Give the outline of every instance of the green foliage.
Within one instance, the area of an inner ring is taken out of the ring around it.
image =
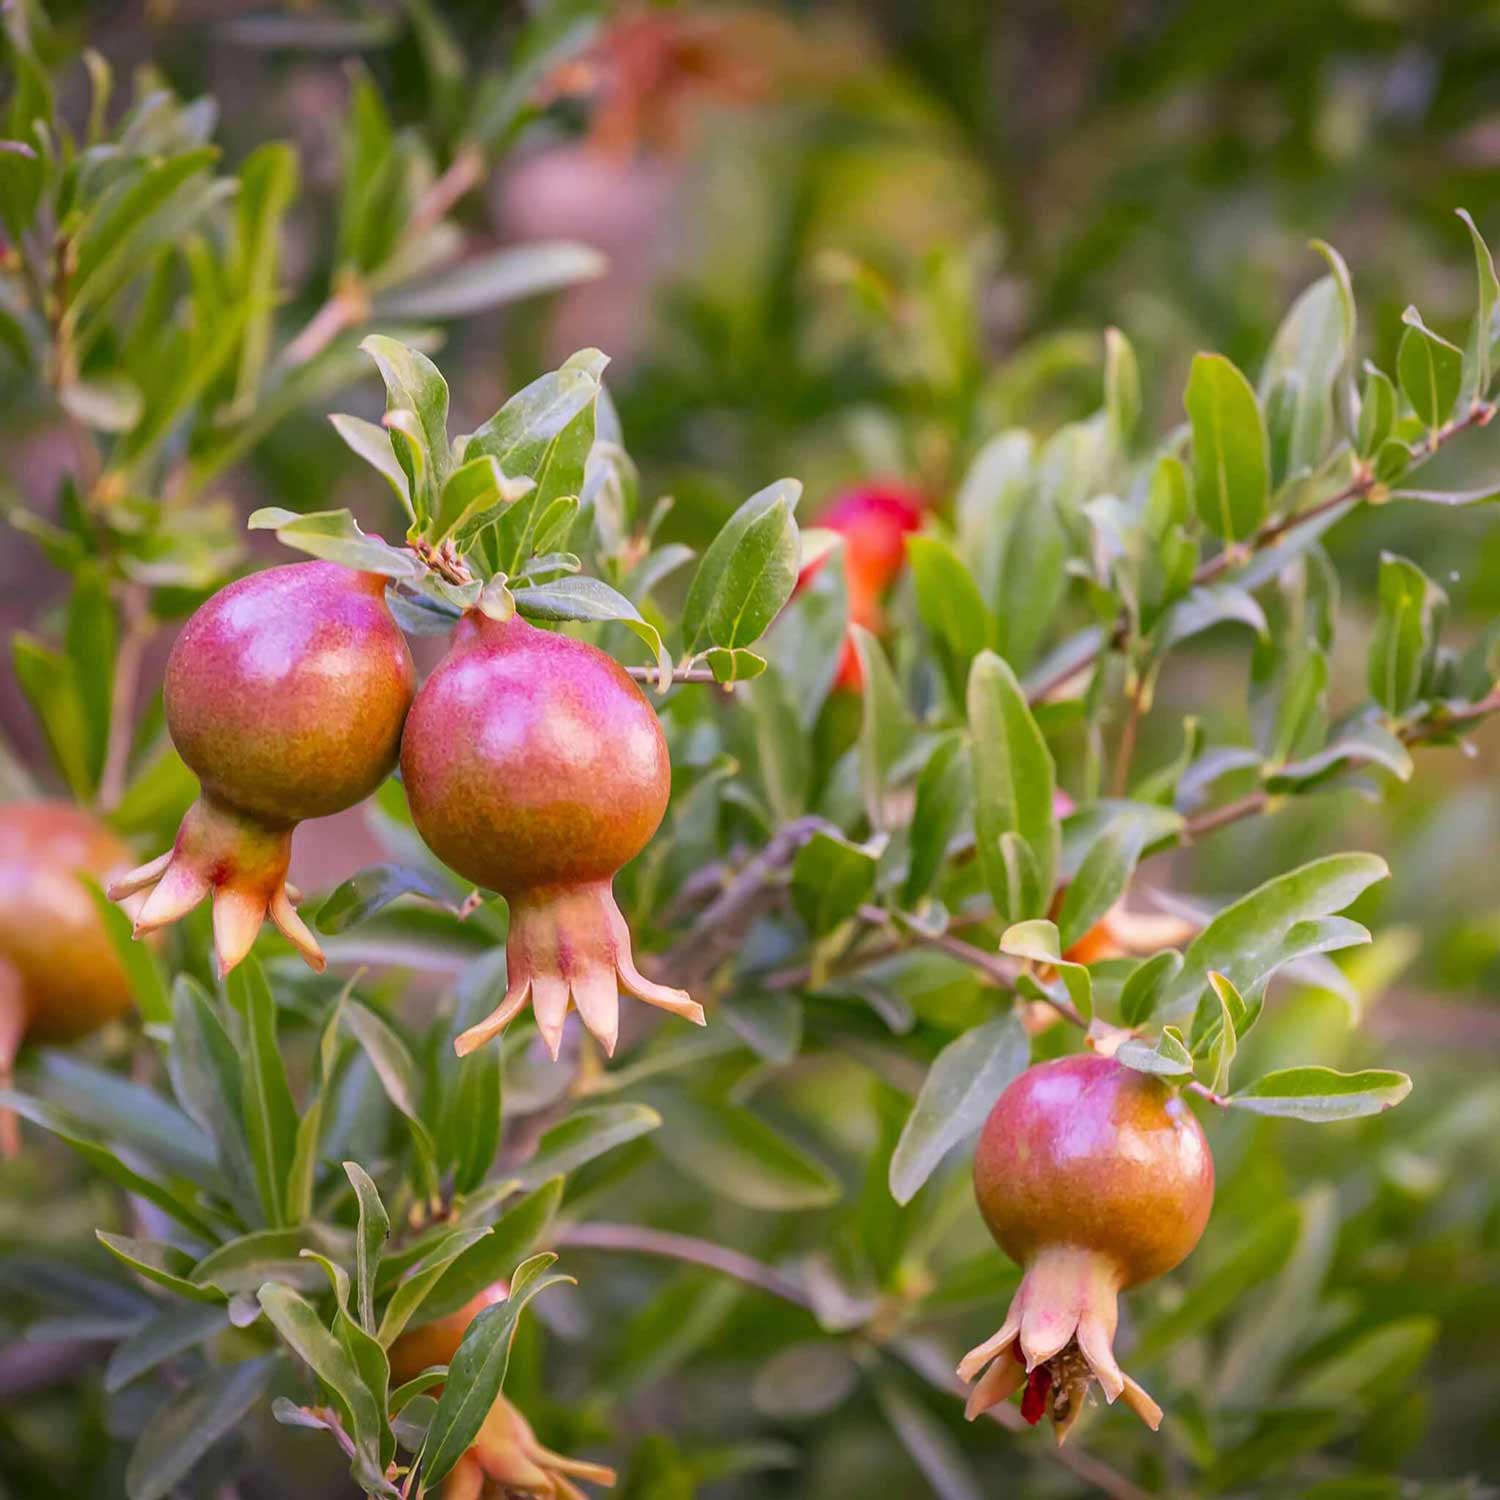
[[[141,1016],[82,1050],[33,1049],[0,1099],[24,1120],[28,1159],[0,1181],[5,1334],[102,1345],[108,1431],[137,1434],[110,1473],[70,1493],[209,1494],[237,1478],[293,1496],[316,1443],[370,1496],[436,1495],[503,1389],[553,1446],[617,1451],[624,1495],[907,1493],[978,1496],[1000,1477],[1029,1491],[1441,1496],[1467,1488],[1394,1479],[1464,1382],[1492,1394],[1493,1147],[1500,1097],[1470,1072],[1448,1093],[1415,1024],[1355,1030],[1410,956],[1387,902],[1443,940],[1452,880],[1417,829],[1434,744],[1459,740],[1497,708],[1500,657],[1420,534],[1479,527],[1496,484],[1454,472],[1468,430],[1490,422],[1498,281],[1467,214],[1478,288],[1462,349],[1383,294],[1357,319],[1350,269],[1331,247],[1284,317],[1233,318],[1247,290],[1215,272],[1224,354],[1198,354],[1161,303],[1122,301],[1102,342],[1042,329],[996,362],[986,344],[1001,284],[984,252],[948,245],[892,268],[817,222],[850,160],[845,119],[781,172],[756,245],[716,222],[716,239],[775,268],[680,291],[670,338],[621,377],[597,348],[542,368],[531,323],[506,324],[500,365],[442,324],[599,275],[602,256],[572,242],[468,246],[469,192],[537,117],[572,130],[588,106],[563,99],[599,8],[539,5],[492,68],[438,5],[364,19],[276,17],[287,25],[371,26],[367,64],[350,72],[328,244],[310,212],[312,166],[286,141],[220,153],[214,111],[146,75],[117,121],[102,59],[75,65],[34,4],[10,6],[0,180],[0,361],[32,420],[64,425],[78,452],[57,492],[5,501],[13,524],[70,583],[68,603],[10,641],[43,781],[143,841],[167,831],[194,788],[165,739],[150,645],[244,558],[229,496],[256,495],[248,526],[299,552],[379,574],[404,629],[441,638],[466,610],[522,616],[610,649],[655,693],[675,772],[664,826],[616,887],[647,977],[688,987],[710,1010],[704,1033],[634,1013],[611,1060],[574,1033],[553,1065],[524,1017],[496,1044],[459,1061],[451,1043],[505,994],[505,914],[427,854],[394,782],[365,811],[380,859],[316,894],[336,980],[306,973],[273,934],[224,982],[206,971],[201,924],[148,949],[91,886]],[[1121,1342],[1170,1415],[1154,1441],[1102,1408],[1084,1414],[1071,1463],[1002,1422],[962,1425],[949,1376],[957,1351],[990,1329],[1017,1279],[972,1211],[966,1156],[996,1097],[1030,1064],[1087,1044],[1157,1078],[1203,1116],[1219,1160],[1218,1208],[1202,1248],[1172,1277],[1134,1293]],[[858,598],[854,541],[819,529],[785,463],[823,479],[840,465],[920,476],[930,508],[873,613]],[[393,1388],[391,1346],[500,1282],[510,1294],[472,1321],[452,1361]],[[28,1416],[0,1419],[0,1486],[50,1499],[72,1471],[37,1459]],[[1391,797],[1385,858],[1327,830],[1354,791]],[[1455,937],[1427,973],[1480,987],[1497,960],[1489,929]],[[941,110],[957,134],[980,128],[961,90]],[[647,1402],[672,1430],[627,1447]],[[379,50],[409,36],[418,84]],[[1461,1470],[1487,1462],[1494,1443],[1469,1431]],[[263,1415],[308,1432],[267,1442]],[[1180,402],[1155,380],[1188,369]]]

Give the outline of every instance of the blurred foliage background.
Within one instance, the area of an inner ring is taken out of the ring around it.
[[[1363,351],[1389,369],[1407,302],[1457,340],[1469,315],[1474,267],[1458,204],[1495,240],[1500,225],[1500,5],[1474,0],[1058,0],[1054,3],[876,0],[866,3],[662,7],[630,11],[607,59],[603,110],[556,110],[457,211],[465,229],[493,242],[561,236],[601,248],[610,268],[587,286],[453,323],[443,355],[461,430],[582,343],[612,354],[611,388],[647,493],[676,496],[667,534],[700,543],[743,495],[785,472],[807,482],[806,519],[839,488],[875,474],[911,476],[945,507],[979,436],[1014,422],[1048,430],[1097,406],[1105,325],[1123,328],[1141,356],[1149,422],[1172,426],[1192,351],[1211,347],[1255,369],[1290,297],[1322,270],[1306,241],[1328,239],[1350,261],[1361,303]],[[1152,869],[1163,885],[1224,894],[1336,847],[1379,850],[1396,877],[1356,913],[1382,936],[1350,969],[1371,1011],[1357,1039],[1334,996],[1291,993],[1254,1041],[1266,1067],[1315,1045],[1336,1066],[1395,1059],[1417,1082],[1400,1114],[1327,1131],[1238,1117],[1215,1124],[1220,1206],[1195,1266],[1221,1269],[1208,1306],[1179,1277],[1142,1299],[1141,1338],[1194,1335],[1174,1383],[1246,1414],[1237,1440],[1198,1483],[1216,1493],[1280,1494],[1279,1468],[1325,1446],[1370,1477],[1294,1487],[1327,1499],[1404,1494],[1392,1475],[1436,1483],[1500,1474],[1500,887],[1500,744],[1491,725],[1470,757],[1419,750],[1418,775],[1377,802],[1346,791],[1236,826]],[[704,1275],[600,1258],[552,1331],[589,1356],[540,1375],[543,1334],[523,1330],[512,1386],[577,1442],[599,1435],[593,1409],[620,1395],[616,1430],[672,1433],[640,1448],[625,1493],[638,1500],[683,1494],[680,1452],[736,1434],[798,1451],[793,1472],[724,1480],[708,1493],[820,1497],[927,1491],[892,1430],[900,1388],[848,1392],[840,1355],[760,1371],[746,1403],[746,1366],[787,1334]],[[305,187],[284,253],[299,327],[326,293],[338,139],[355,70],[376,80],[398,127],[442,135],[449,108],[426,19],[433,11],[468,58],[499,51],[520,17],[515,3],[239,5],[212,0],[52,5],[59,50],[87,41],[125,74],[151,65],[184,97],[214,94],[230,163],[272,137],[295,143]],[[1333,531],[1351,654],[1333,664],[1359,697],[1379,552],[1388,547],[1419,562],[1449,593],[1459,640],[1500,610],[1500,531],[1488,506],[1444,514],[1394,506]],[[102,1395],[86,1375],[0,1414],[0,1494],[115,1495]],[[371,488],[316,408],[280,420],[231,478],[237,507],[371,505]],[[1171,661],[1142,734],[1143,765],[1174,754],[1186,713],[1220,729],[1245,723],[1243,635],[1210,633]],[[97,1186],[56,1198],[54,1159],[37,1154],[0,1177],[0,1239],[38,1258],[85,1245],[101,1213]],[[9,365],[0,365],[1,486],[45,508],[69,459],[67,432]],[[62,585],[19,533],[0,551],[0,620],[8,631],[57,606]],[[888,1124],[852,1075],[845,1098],[781,1093],[785,1116],[815,1115],[858,1156]],[[1292,1329],[1313,1346],[1291,1381],[1315,1385],[1334,1413],[1317,1421],[1261,1379]],[[264,1440],[310,1494],[334,1494],[339,1462],[267,1423]],[[1479,484],[1500,462],[1494,428],[1439,460],[1444,485]],[[972,1435],[985,1493],[1017,1493],[1013,1434]],[[953,1207],[928,1228],[956,1267],[987,1252],[971,1215]],[[777,1253],[776,1227],[751,1211],[715,1209],[714,1236]],[[1190,1397],[1154,1456],[1164,1489],[1201,1435]],[[8,679],[0,705],[11,740],[39,762],[40,738]],[[653,1178],[661,1218],[701,1225],[698,1195]],[[1029,1463],[1025,1494],[1078,1493],[1076,1475]],[[47,1289],[36,1258],[0,1318]],[[379,417],[369,381],[345,397],[347,410]],[[1152,1440],[1119,1427],[1117,1449],[1137,1457]],[[1295,1247],[1300,1275],[1264,1281]],[[338,826],[352,849],[368,839],[353,816]],[[955,1327],[974,1321],[956,1283]]]

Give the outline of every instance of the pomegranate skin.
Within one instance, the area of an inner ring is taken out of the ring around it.
[[[67,803],[29,800],[0,807],[0,1087],[10,1087],[15,1057],[24,1041],[70,1041],[94,1031],[125,1014],[132,1002],[128,979],[91,898],[78,877],[85,874],[102,883],[131,864],[130,850],[104,825],[88,813]],[[21,1146],[15,1114],[0,1109],[0,1155],[14,1156]]]
[[[983,1217],[1003,1251],[1023,1267],[1045,1246],[1067,1244],[1100,1252],[1118,1265],[1122,1288],[1136,1285],[1170,1271],[1192,1251],[1206,1226],[1213,1199],[1214,1167],[1206,1136],[1186,1102],[1158,1078],[1128,1068],[1112,1059],[1088,1053],[1033,1066],[1008,1086],[984,1123],[974,1161],[975,1194]]]
[[[167,722],[174,745],[212,798],[274,827],[339,812],[371,794],[396,765],[404,719],[412,698],[416,679],[409,648],[384,602],[385,579],[321,560],[270,568],[232,583],[208,600],[185,624],[168,659],[164,695]]]
[[[1163,1411],[1145,1390],[1120,1368],[1113,1351],[1120,1291],[1170,1271],[1191,1252],[1205,1228],[1212,1204],[1215,1171],[1205,1135],[1183,1099],[1160,1079],[1127,1068],[1110,1057],[1082,1054],[1034,1066],[1008,1085],[985,1122],[974,1159],[975,1193],[983,1217],[1000,1246],[1025,1270],[1000,1331],[965,1355],[957,1370],[961,1380],[973,1382],[965,1408],[969,1420],[1021,1390],[1023,1419],[1034,1424],[1048,1414],[1061,1444],[1078,1418],[1095,1381],[1111,1403],[1120,1398],[1155,1431]]]
[[[134,919],[136,937],[174,922],[212,894],[215,952],[223,975],[247,955],[264,920],[269,917],[316,971],[326,966],[318,941],[294,909],[295,894],[286,883],[293,827],[301,820],[341,811],[368,796],[394,768],[416,677],[409,649],[384,600],[386,579],[319,560],[273,568],[237,581],[215,594],[188,620],[174,645],[166,672],[165,705],[169,733],[184,761],[198,774],[203,792],[182,820],[173,849],[113,882],[108,893],[117,900],[150,890]]]
[[[646,846],[662,820],[670,793],[670,766],[665,738],[651,705],[617,661],[590,645],[538,629],[516,615],[501,623],[472,611],[457,625],[450,653],[426,681],[413,704],[403,743],[402,772],[416,825],[431,850],[465,878],[508,897],[524,889],[607,880]]]
[[[433,852],[466,878],[505,896],[509,907],[506,996],[490,1015],[455,1040],[460,1057],[498,1035],[530,1001],[544,1043],[557,1058],[568,1008],[572,1006],[610,1055],[618,1040],[620,990],[701,1025],[704,1011],[685,992],[647,980],[635,966],[629,931],[612,894],[612,875],[643,849],[662,820],[670,790],[670,765],[664,736],[648,701],[617,662],[591,646],[540,630],[516,615],[501,623],[472,610],[459,623],[449,655],[422,687],[408,717],[402,748],[403,778],[416,827]]]
[[[0,963],[11,965],[19,977],[29,1039],[52,1041],[69,1040],[90,1033],[127,1012],[131,997],[127,977],[79,875],[87,875],[102,883],[131,864],[131,851],[106,827],[89,813],[64,803],[37,800],[0,807]]]

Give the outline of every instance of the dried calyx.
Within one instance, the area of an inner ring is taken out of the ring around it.
[[[508,989],[497,1009],[456,1041],[461,1056],[496,1036],[530,1002],[542,1037],[556,1058],[570,1003],[608,1054],[618,1039],[620,990],[702,1025],[703,1011],[686,992],[650,981],[637,968],[627,927],[611,889],[615,873],[644,848],[663,818],[671,783],[665,736],[649,703],[617,662],[592,646],[536,628],[516,615],[501,622],[472,610],[458,624],[450,653],[417,694],[403,738],[402,772],[414,820],[428,846],[459,874],[505,897],[509,906]]]
[[[986,1121],[974,1159],[975,1190],[981,1213],[1001,1247],[1025,1272],[1000,1331],[965,1355],[957,1373],[972,1386],[965,1411],[970,1419],[1022,1390],[1022,1414],[1033,1424],[1049,1415],[1060,1443],[1076,1421],[1096,1380],[1110,1403],[1121,1397],[1153,1430],[1160,1425],[1162,1410],[1143,1388],[1121,1370],[1113,1352],[1120,1291],[1170,1271],[1192,1251],[1206,1226],[1213,1199],[1213,1163],[1205,1136],[1184,1100],[1157,1078],[1130,1070],[1109,1057],[1076,1056],[1034,1066],[1008,1086]]]
[[[173,647],[165,678],[165,710],[172,743],[203,784],[200,797],[183,819],[173,849],[111,884],[114,900],[149,891],[134,920],[137,937],[175,921],[212,895],[215,948],[222,973],[243,959],[267,916],[316,970],[325,964],[318,942],[294,909],[295,892],[286,884],[293,828],[299,821],[343,811],[372,793],[394,766],[415,680],[410,652],[384,601],[385,579],[323,561],[272,568],[237,581],[214,595],[189,619]]]

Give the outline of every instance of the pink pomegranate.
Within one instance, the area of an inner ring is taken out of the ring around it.
[[[165,682],[165,716],[174,745],[201,782],[202,794],[185,815],[173,849],[115,882],[109,892],[116,899],[151,888],[134,924],[137,936],[174,922],[212,894],[215,949],[223,974],[245,957],[267,915],[316,970],[325,964],[316,939],[296,912],[286,879],[295,824],[344,810],[371,794],[394,767],[415,678],[410,652],[384,601],[385,578],[319,560],[272,568],[237,581],[216,593],[188,620],[172,649]]]
[[[508,991],[495,1012],[457,1039],[460,1056],[498,1035],[530,999],[540,1033],[556,1058],[570,1002],[609,1054],[617,1044],[619,989],[701,1025],[704,1011],[685,992],[654,983],[640,974],[633,959],[630,935],[612,893],[613,875],[645,846],[663,818],[671,784],[665,736],[649,703],[617,662],[592,646],[539,629],[516,615],[501,623],[473,610],[459,622],[450,652],[416,696],[403,737],[402,770],[413,818],[428,847],[462,876],[503,895],[509,904]]]
[[[970,1420],[1023,1387],[1022,1414],[1033,1424],[1050,1414],[1060,1443],[1076,1420],[1089,1385],[1097,1379],[1109,1403],[1120,1396],[1154,1431],[1162,1410],[1136,1382],[1122,1372],[1112,1350],[1119,1292],[1169,1272],[1193,1251],[1213,1206],[1214,1168],[1206,1137],[1184,1100],[1161,1080],[1099,1055],[1078,1055],[1034,1066],[1009,1085],[986,1119],[974,1160],[975,1191],[981,1213],[1000,1247],[1025,1270],[1001,1330],[964,1356],[959,1377],[974,1382],[965,1411]]]

